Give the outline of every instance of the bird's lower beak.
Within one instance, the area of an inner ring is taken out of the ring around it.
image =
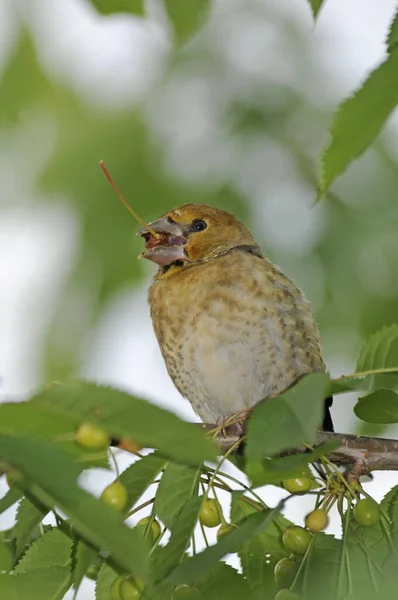
[[[144,238],[146,242],[145,250],[141,256],[156,263],[160,266],[166,266],[178,260],[187,260],[184,248],[187,240],[183,237],[183,233],[179,224],[172,221],[165,217],[163,217],[149,224],[149,228],[159,235],[156,237],[145,227],[139,230],[136,235]]]

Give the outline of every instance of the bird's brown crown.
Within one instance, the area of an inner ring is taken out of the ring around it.
[[[198,263],[202,263],[216,258],[235,248],[242,247],[253,249],[257,254],[261,254],[260,249],[250,230],[233,215],[223,210],[199,203],[191,203],[175,208],[156,220],[149,225],[160,237],[156,238],[144,227],[136,234],[145,238],[146,242],[146,247],[142,256],[157,263],[160,267],[157,276],[159,278],[170,276],[176,269],[189,268]]]

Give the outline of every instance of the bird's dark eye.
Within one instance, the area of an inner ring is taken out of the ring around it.
[[[200,219],[195,219],[192,223],[192,231],[193,231],[197,232],[202,231],[207,228],[207,224],[204,220]]]

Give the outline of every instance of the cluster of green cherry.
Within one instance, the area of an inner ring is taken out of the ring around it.
[[[222,516],[217,501],[211,498],[204,500],[201,509],[199,519],[201,525],[207,527],[219,527],[217,531],[217,540],[238,527],[233,524],[222,524]],[[139,600],[142,593],[142,585],[137,578],[130,575],[120,575],[113,582],[110,590],[111,596],[111,600]],[[150,517],[145,517],[138,522],[137,527],[142,527],[145,535],[149,540],[151,544],[155,544],[161,534],[161,527],[158,521]],[[172,600],[194,600],[200,597],[199,591],[195,587],[186,585],[180,585],[173,590]]]
[[[75,434],[75,440],[78,445],[87,450],[96,451],[106,449],[110,442],[107,432],[101,428],[89,422],[84,422],[78,428]],[[116,577],[110,588],[110,600],[137,600],[141,598],[144,586],[139,579],[129,574],[123,574]],[[100,498],[106,505],[121,513],[126,508],[128,501],[128,491],[120,481],[116,480],[107,486],[103,491]],[[162,534],[161,524],[151,515],[141,519],[135,527],[142,532],[143,536],[149,541],[152,546],[159,542]],[[201,523],[206,526],[213,527],[220,523],[215,500],[208,499],[203,503],[200,516]],[[174,589],[172,600],[192,600],[199,597],[199,591],[192,586],[180,585]],[[134,440],[124,440],[125,447],[137,453],[141,448]],[[218,539],[237,526],[231,525],[220,526],[217,535]]]
[[[326,529],[329,522],[328,514],[333,506],[337,502],[342,521],[349,517],[343,512],[343,503],[345,496],[350,504],[354,499],[356,502],[353,509],[353,518],[358,525],[365,527],[373,526],[380,522],[381,516],[380,507],[376,501],[367,495],[357,481],[353,481],[348,485],[343,476],[337,477],[336,472],[327,479],[325,494],[317,496],[316,508],[305,516],[305,527],[293,525],[286,528],[281,539],[285,548],[291,555],[287,558],[282,558],[276,565],[274,571],[275,584],[278,591],[274,600],[300,600],[300,596],[294,589],[299,575],[305,564],[305,560],[311,545],[314,539],[314,535]],[[286,491],[293,495],[300,495],[310,492],[313,484],[309,476],[304,476],[285,480],[282,483]],[[367,497],[357,499],[361,493]],[[342,600],[351,600],[351,596],[347,596]]]
[[[317,495],[316,507],[305,518],[305,527],[294,525],[286,527],[282,536],[282,541],[285,548],[291,555],[278,561],[274,570],[274,577],[277,590],[275,600],[300,600],[300,595],[295,591],[300,574],[305,564],[309,550],[316,534],[326,529],[329,522],[328,513],[337,501],[342,520],[344,517],[343,504],[345,497],[351,505],[354,500],[353,517],[357,524],[364,527],[376,525],[380,521],[381,513],[379,505],[365,493],[357,481],[352,481],[350,485],[330,462],[331,469],[325,464],[327,476],[324,482],[325,486]],[[237,528],[237,524],[226,522],[213,486],[214,499],[206,496],[202,504],[199,516],[200,527],[217,528],[217,541]],[[111,600],[138,600],[142,597],[143,585],[139,580],[130,574],[118,575],[111,586],[110,592]],[[99,427],[90,423],[82,423],[75,434],[75,441],[82,447],[89,450],[100,450],[109,446],[109,439],[107,433]],[[105,488],[100,498],[103,502],[118,511],[123,511],[128,504],[128,493],[125,486],[117,480]],[[158,544],[164,532],[153,514],[138,521],[137,526],[152,545]],[[283,480],[282,485],[291,495],[301,495],[310,492],[313,486],[313,481],[308,472],[299,477]],[[172,600],[193,600],[201,596],[196,587],[181,585],[173,590]],[[131,441],[130,445],[135,453],[141,448]],[[360,493],[366,497],[359,500]],[[351,600],[348,595],[344,600]]]

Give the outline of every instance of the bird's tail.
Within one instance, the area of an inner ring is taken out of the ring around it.
[[[324,414],[323,423],[322,427],[324,431],[330,432],[334,432],[334,428],[333,423],[331,416],[330,409],[333,403],[333,397],[331,396],[324,400]]]

